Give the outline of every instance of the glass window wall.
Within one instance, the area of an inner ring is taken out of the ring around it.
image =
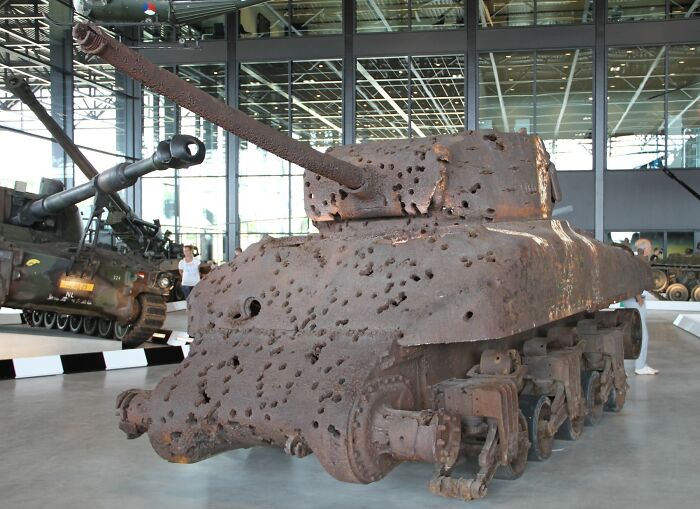
[[[408,137],[409,111],[409,93],[408,76],[409,62],[407,57],[394,57],[390,58],[357,59],[356,88],[356,137],[357,143],[372,140],[400,139]]]
[[[460,56],[428,56],[412,58],[411,87],[411,131],[413,136],[420,137],[458,132],[464,129],[464,58]]]
[[[700,52],[696,45],[684,45],[669,47],[669,72],[666,98],[668,102],[668,166],[674,168],[700,168]]]
[[[534,133],[534,91],[535,56],[533,52],[489,52],[480,54],[479,59],[479,71],[480,75],[479,84],[480,91],[479,104],[479,128],[484,129],[493,129],[504,132],[517,132]]]
[[[479,27],[484,28],[512,27],[538,25],[573,24],[591,23],[593,19],[593,10],[594,4],[593,0],[569,0],[552,2],[525,0],[479,0]]]
[[[591,170],[593,166],[592,139],[593,121],[593,65],[592,50],[586,49],[571,50],[538,51],[536,58],[536,132],[543,140],[558,170]]]
[[[479,58],[480,79],[479,128],[507,132],[536,133],[541,136],[558,170],[591,170],[593,158],[592,149],[593,107],[592,50],[588,49],[527,52],[494,52],[482,53]]]
[[[425,1],[421,2],[372,0],[357,0],[356,7],[356,24],[358,33],[403,31],[412,30],[434,30],[455,29],[464,26],[464,3],[460,1]]]
[[[239,19],[239,37],[248,39],[257,38],[272,38],[292,36],[310,36],[342,34],[342,0],[299,1],[273,0],[241,9]]]
[[[218,263],[224,260],[227,229],[226,217],[226,132],[184,108],[178,107],[168,100],[144,89],[143,100],[143,155],[151,154],[159,142],[177,133],[194,135],[205,143],[206,155],[203,164],[180,170],[165,170],[142,178],[142,215],[147,220],[159,219],[164,230],[171,230],[179,242],[189,243],[198,247],[201,259]],[[177,67],[177,75],[220,100],[225,101],[225,65],[188,65]]]
[[[664,116],[665,102],[665,55],[666,51],[664,47],[633,47],[629,48],[610,48],[608,55],[608,112],[607,169],[625,169],[658,168],[665,164],[665,120]]]
[[[342,143],[342,61],[338,60],[308,61],[241,64],[240,77],[240,108],[263,122],[291,135],[320,151]],[[241,139],[239,151],[239,216],[242,248],[258,241],[264,235],[278,236],[304,234],[315,231],[304,212],[303,170]]]

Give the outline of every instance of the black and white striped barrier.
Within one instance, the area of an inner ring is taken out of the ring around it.
[[[56,375],[121,369],[173,364],[181,362],[189,353],[189,345],[181,346],[168,346],[143,349],[138,349],[59,355],[0,360],[0,379],[15,379]]]

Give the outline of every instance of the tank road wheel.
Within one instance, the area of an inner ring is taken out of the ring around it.
[[[69,323],[68,327],[69,331],[75,334],[81,334],[83,327],[83,316],[77,315],[71,315],[69,318]]]
[[[107,339],[112,339],[114,336],[114,322],[111,320],[101,318],[98,320],[98,324],[97,328],[99,337]]]
[[[95,336],[97,332],[98,326],[98,319],[94,317],[89,317],[85,316],[83,320],[83,332],[87,335],[91,336]]]
[[[29,323],[33,327],[43,327],[44,323],[44,313],[41,311],[34,310],[31,314]]]
[[[689,296],[688,288],[684,285],[680,283],[675,283],[668,286],[666,293],[669,300],[674,301],[687,301]]]
[[[126,325],[117,323],[114,323],[114,338],[120,341],[123,341],[130,329],[131,325],[127,324]]]
[[[139,296],[139,301],[141,305],[141,311],[137,320],[131,324],[125,325],[118,324],[115,328],[115,336],[122,341],[122,348],[134,348],[151,338],[152,334],[161,329],[166,317],[166,303],[164,297],[148,294],[143,294]]]
[[[44,326],[48,329],[53,329],[56,327],[57,313],[53,312],[45,312],[44,315]]]
[[[592,370],[584,373],[582,386],[587,408],[587,414],[585,418],[585,425],[592,426],[598,423],[602,417],[603,409],[606,399],[601,396],[601,380],[599,371]]]
[[[56,320],[56,325],[59,330],[63,331],[67,331],[69,328],[70,315],[60,314],[58,314]]]
[[[653,285],[653,291],[659,293],[663,292],[666,288],[668,284],[668,278],[664,271],[657,269],[652,270]]]
[[[509,480],[514,480],[520,477],[524,473],[528,458],[528,452],[530,448],[528,425],[526,418],[521,410],[519,417],[519,427],[518,450],[517,454],[508,465],[503,465],[498,468],[495,475],[496,479]]]
[[[610,392],[607,401],[604,406],[604,410],[612,412],[617,412],[621,411],[624,406],[626,398],[626,392],[622,392],[613,387]]]
[[[531,445],[528,456],[528,459],[532,461],[543,461],[549,458],[552,454],[553,442],[554,438],[549,429],[549,422],[551,418],[551,404],[548,396],[521,396],[520,407],[527,421],[528,427],[529,438]]]
[[[694,301],[699,302],[700,300],[700,284],[698,284],[692,289],[691,294],[691,299]]]
[[[584,425],[584,417],[580,416],[572,420],[570,417],[567,417],[558,430],[555,437],[562,440],[574,441],[579,439],[582,434]]]

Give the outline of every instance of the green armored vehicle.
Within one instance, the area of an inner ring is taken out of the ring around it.
[[[158,265],[138,254],[106,245],[102,241],[106,231],[102,217],[114,200],[118,191],[134,185],[141,176],[159,170],[188,167],[203,162],[205,150],[203,143],[193,136],[177,135],[170,140],[161,142],[153,156],[131,164],[121,164],[101,173],[85,184],[64,191],[61,181],[43,178],[39,195],[0,186],[0,305],[23,310],[26,321],[33,325],[120,339],[124,347],[136,347],[162,327],[166,312],[166,301],[174,281],[169,272],[160,270]],[[94,196],[93,212],[85,227],[76,204]]]

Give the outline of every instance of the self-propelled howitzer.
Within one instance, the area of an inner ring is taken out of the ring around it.
[[[117,402],[121,428],[132,438],[147,433],[156,452],[171,462],[190,463],[227,450],[256,446],[277,447],[298,458],[313,452],[326,470],[338,480],[365,484],[379,480],[402,461],[425,461],[438,467],[428,486],[434,493],[469,500],[483,497],[493,476],[509,479],[522,475],[528,459],[540,461],[550,457],[554,437],[577,440],[586,424],[597,424],[604,409],[616,411],[623,407],[628,387],[623,362],[638,355],[641,322],[636,310],[600,311],[616,301],[638,294],[652,283],[648,266],[627,251],[600,243],[550,215],[559,194],[554,166],[539,136],[472,131],[458,134],[342,146],[320,155],[305,168],[304,189],[306,212],[321,233],[300,237],[264,238],[230,263],[217,268],[195,288],[188,302],[188,329],[194,339],[188,358],[153,389],[122,392]],[[257,142],[271,129],[222,104],[212,102],[188,84],[164,72],[90,26],[78,25],[74,32],[84,48],[207,119]],[[289,140],[264,147],[294,161],[307,151]],[[479,458],[475,473],[454,468],[461,457]]]
[[[98,244],[102,209],[113,194],[134,184],[140,177],[152,172],[169,168],[182,168],[201,163],[204,157],[204,144],[192,136],[177,135],[171,140],[161,142],[152,157],[130,164],[121,164],[100,174],[85,184],[63,191],[61,181],[44,179],[39,196],[8,188],[0,188],[0,305],[25,310],[25,317],[30,324],[110,337],[114,335],[128,347],[140,344],[161,327],[165,318],[165,304],[172,282],[167,274],[160,271],[142,257],[109,249]],[[94,196],[94,211],[87,227],[83,227],[81,216],[76,204]]]

